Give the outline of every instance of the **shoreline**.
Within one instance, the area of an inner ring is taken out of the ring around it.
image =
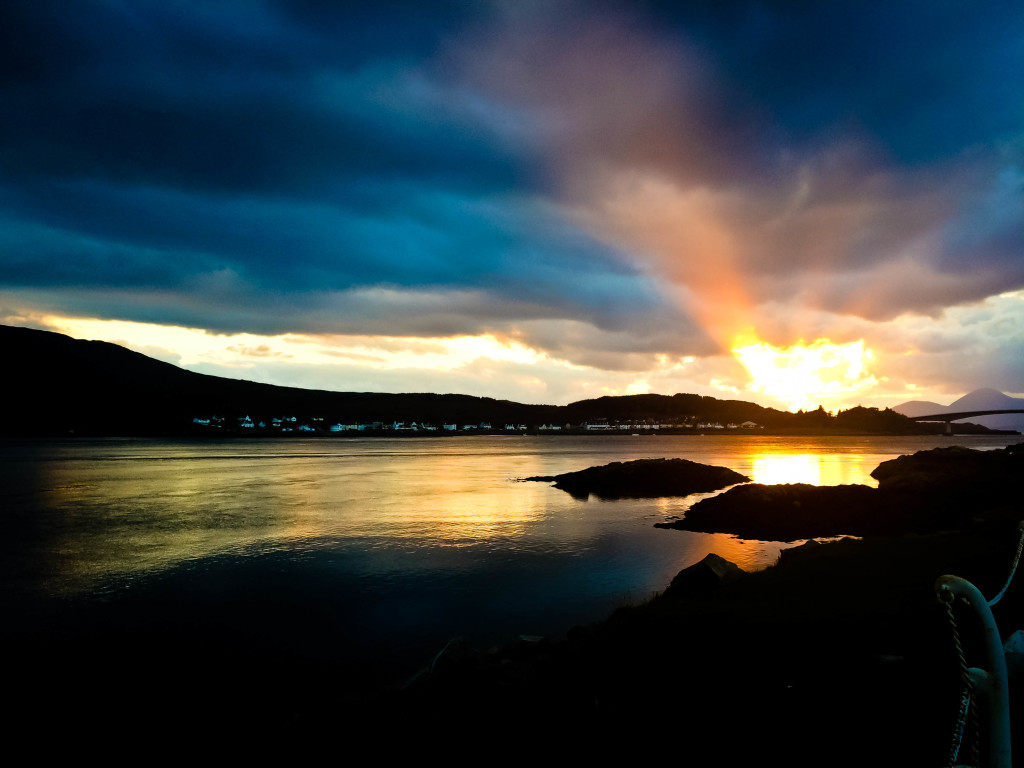
[[[91,433],[85,432],[0,434],[0,440],[9,441],[25,440],[128,439],[176,439],[193,438],[197,440],[231,438],[258,440],[284,440],[307,439],[346,440],[370,438],[375,439],[448,439],[460,437],[548,437],[637,438],[667,436],[713,437],[929,437],[1012,437],[1024,434],[1015,430],[999,430],[970,425],[972,429],[955,431],[948,436],[941,427],[930,431],[891,432],[854,430],[770,429],[746,430],[711,429],[699,430],[685,428],[650,430],[641,432],[579,429],[548,431],[532,430],[509,432],[503,430],[479,431],[396,431],[380,430],[370,431],[274,433],[235,429],[212,429],[127,433]]]

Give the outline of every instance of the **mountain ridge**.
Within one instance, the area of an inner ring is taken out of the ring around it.
[[[895,406],[891,409],[906,416],[911,417],[926,415],[988,410],[1024,409],[1024,398],[1015,398],[991,388],[980,388],[967,393],[946,406],[928,401],[908,401]],[[1001,429],[1024,430],[1024,414],[992,414],[994,415],[972,417],[971,421],[993,429]]]
[[[604,420],[608,424],[667,424],[694,430],[697,423],[752,422],[777,434],[851,433],[856,434],[918,434],[939,432],[939,425],[921,425],[892,410],[857,407],[832,415],[821,409],[793,414],[741,400],[724,400],[695,394],[607,396],[561,406],[528,404],[461,394],[347,392],[284,387],[193,372],[107,342],[80,340],[49,331],[0,325],[0,345],[10,372],[4,383],[8,403],[14,405],[0,422],[0,435],[60,435],[121,436],[186,435],[204,431],[192,420],[219,416],[220,434],[240,431],[239,420],[246,416],[269,425],[274,417],[296,416],[316,421],[316,431],[326,432],[331,424],[411,422],[464,425],[491,423],[496,430],[504,431],[505,426],[573,425]],[[959,425],[961,431],[971,431],[972,427]]]

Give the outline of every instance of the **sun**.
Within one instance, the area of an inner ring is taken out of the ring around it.
[[[800,342],[787,347],[777,347],[761,341],[751,342],[748,337],[738,341],[731,351],[753,377],[748,389],[782,400],[792,411],[814,408],[825,401],[849,407],[844,401],[851,395],[878,384],[878,380],[868,371],[873,356],[862,340],[842,344],[834,343],[827,339],[818,339],[808,345]]]

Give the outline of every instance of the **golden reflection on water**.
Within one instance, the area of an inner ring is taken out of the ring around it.
[[[628,522],[677,518],[707,494],[616,503],[576,501],[545,483],[515,482],[516,478],[570,471],[615,460],[684,454],[705,463],[729,466],[760,483],[875,484],[868,474],[878,463],[870,448],[851,451],[848,443],[819,445],[801,441],[695,441],[682,438],[672,441],[521,443],[486,439],[445,442],[386,441],[361,443],[228,443],[205,446],[147,441],[59,446],[7,473],[5,505],[24,505],[33,522],[32,535],[17,556],[51,593],[76,593],[218,555],[247,555],[283,550],[306,552],[343,545],[374,553],[378,563],[393,557],[392,549],[432,548],[427,567],[441,567],[458,552],[477,546],[483,551],[561,551],[579,557],[600,535],[638,537]],[[773,562],[779,548],[772,544],[693,534],[712,549],[746,567],[763,567]]]
[[[751,456],[752,469],[751,478],[753,482],[761,484],[784,484],[801,483],[815,485],[864,484],[874,486],[878,484],[864,469],[864,463],[859,456],[827,454],[789,453],[762,453]]]
[[[48,591],[72,595],[112,579],[121,583],[146,574],[207,557],[270,551],[284,547],[308,548],[330,538],[362,541],[367,550],[379,549],[383,542],[407,541],[439,547],[467,547],[495,537],[513,538],[525,536],[528,526],[546,516],[544,497],[552,490],[543,483],[522,483],[510,494],[508,469],[498,464],[427,454],[358,462],[358,471],[338,457],[234,457],[227,460],[191,456],[183,460],[118,459],[109,461],[44,463],[39,503],[48,516],[49,538],[36,554],[36,562],[49,572]],[[515,475],[526,476],[542,472],[539,456],[516,456]]]
[[[698,562],[710,553],[714,553],[734,563],[744,570],[751,571],[760,570],[774,564],[782,550],[794,545],[794,543],[740,539],[730,534],[712,534],[688,532],[689,540],[685,560],[677,568],[685,568]],[[686,511],[701,500],[715,496],[721,492],[713,492],[673,498],[661,498],[653,500],[660,517],[666,521],[683,517]]]
[[[369,510],[373,516],[362,521],[369,529],[377,530],[384,524],[388,536],[430,541],[437,546],[470,546],[480,541],[497,537],[515,537],[524,535],[529,525],[545,517],[544,497],[548,492],[547,486],[539,483],[517,483],[513,494],[509,489],[511,472],[499,463],[467,462],[465,456],[445,457],[427,456],[388,477],[389,501],[378,510]],[[515,456],[514,474],[519,477],[539,474],[544,470],[539,456]],[[353,515],[364,516],[368,510],[351,510]]]
[[[781,551],[786,548],[803,543],[802,541],[787,543],[771,541],[748,540],[737,538],[729,534],[700,534],[692,544],[687,562],[682,567],[698,562],[710,553],[714,553],[737,565],[748,572],[762,569],[775,563]]]
[[[209,474],[201,463],[184,471],[167,471],[170,467],[113,462],[87,466],[52,466],[42,501],[51,518],[53,540],[48,568],[53,573],[52,590],[63,594],[78,592],[108,578],[130,579],[139,574],[165,569],[178,563],[222,553],[239,553],[261,541],[298,538],[313,530],[295,514],[267,515],[263,503],[256,505],[246,488],[231,490],[206,483]]]

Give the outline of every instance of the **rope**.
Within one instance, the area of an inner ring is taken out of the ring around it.
[[[965,733],[968,719],[971,723],[970,741],[972,766],[980,766],[980,750],[981,736],[975,686],[970,674],[954,614],[953,605],[955,597],[951,589],[944,586],[939,589],[938,598],[944,605],[949,622],[960,669],[962,688],[961,698],[956,720],[954,725],[948,763],[949,768],[956,766]],[[1007,580],[999,592],[987,605],[991,607],[1001,600],[1013,579],[1024,548],[1024,520],[1017,526],[1021,533],[1016,552]]]
[[[436,654],[429,667],[429,671],[433,672],[437,663],[452,644],[458,641],[462,640],[462,638],[457,636],[450,639],[440,651]]]
[[[1021,533],[1016,552],[1010,571],[1008,578],[1000,591],[992,600],[988,601],[989,608],[993,606],[1003,597],[1013,578],[1021,556],[1024,545],[1024,521],[1018,526]]]
[[[972,736],[971,742],[973,765],[980,765],[980,756],[979,752],[980,734],[974,684],[970,677],[966,660],[953,610],[953,594],[945,590],[940,598],[944,604],[952,631],[952,636],[960,667],[963,692],[956,722],[954,726],[952,743],[950,749],[948,767],[956,766],[966,725],[969,717],[972,723]]]

